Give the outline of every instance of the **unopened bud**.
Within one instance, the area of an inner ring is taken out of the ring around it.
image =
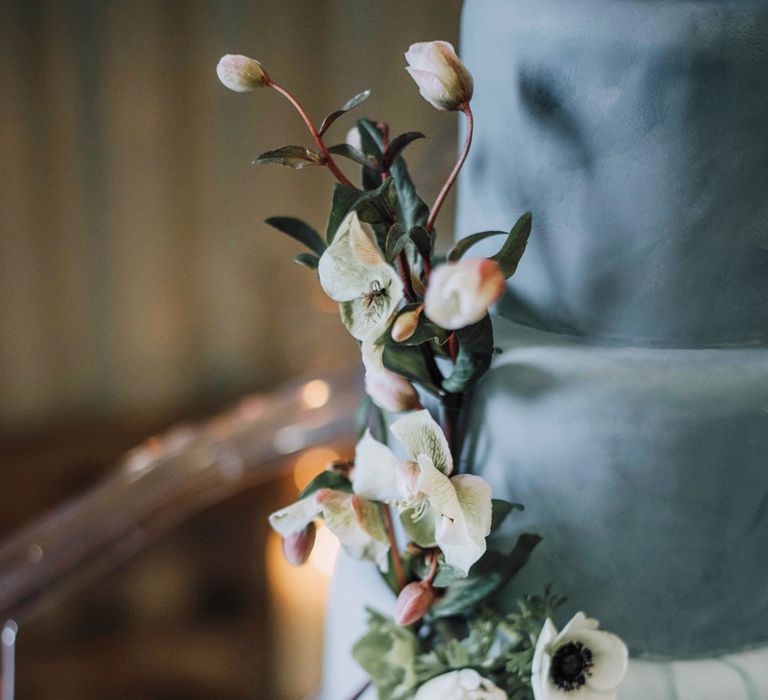
[[[424,582],[412,582],[404,587],[401,591],[396,602],[394,618],[397,625],[406,626],[412,624],[423,618],[435,602],[436,597],[435,592],[431,585]]]
[[[303,529],[283,539],[282,545],[284,556],[289,563],[294,566],[300,566],[306,562],[310,555],[314,546],[316,535],[316,527],[314,523],[311,523]]]
[[[392,326],[391,333],[391,338],[396,342],[402,342],[412,337],[418,326],[419,318],[423,310],[423,305],[420,305],[413,309],[400,314],[395,320]]]
[[[473,83],[472,76],[457,56],[452,45],[444,41],[432,41],[412,44],[405,55],[408,65],[406,69],[417,84],[422,96],[439,110],[450,111],[461,109],[470,101],[473,93]]]
[[[269,83],[269,77],[261,64],[254,59],[245,56],[227,54],[221,58],[217,66],[217,74],[223,85],[236,92],[248,92],[260,87],[266,87]]]

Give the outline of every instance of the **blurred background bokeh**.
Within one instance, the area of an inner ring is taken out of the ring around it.
[[[410,169],[427,202],[434,198],[455,157],[456,119],[424,103],[404,69],[403,52],[411,42],[441,38],[457,42],[460,0],[2,0],[0,8],[0,428],[0,540],[100,480],[124,451],[175,424],[214,414],[248,393],[270,391],[289,378],[316,374],[358,363],[357,350],[311,273],[291,262],[299,247],[261,223],[269,216],[291,214],[323,227],[333,182],[325,170],[295,171],[249,165],[257,153],[285,144],[311,145],[303,126],[286,101],[270,90],[237,96],[216,81],[215,64],[223,53],[251,54],[298,96],[316,120],[365,87],[374,90],[369,102],[334,126],[326,141],[340,143],[358,115],[389,121],[393,133],[419,129],[429,136],[408,149]],[[287,572],[265,524],[266,513],[293,498],[300,483],[349,445],[320,445],[288,460],[283,478],[209,507],[85,590],[45,608],[19,635],[18,699],[300,699],[318,683],[322,610],[332,552],[330,545],[304,570]],[[444,237],[452,236],[449,208],[439,225]]]

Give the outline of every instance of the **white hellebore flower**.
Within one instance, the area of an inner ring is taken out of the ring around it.
[[[360,341],[375,333],[381,334],[403,297],[402,283],[393,267],[387,264],[373,239],[373,233],[368,225],[361,222],[353,211],[342,222],[332,242],[320,258],[318,272],[321,285],[328,296],[340,303],[342,321],[352,335]]]
[[[452,111],[459,110],[470,101],[473,93],[473,80],[471,75],[459,59],[450,43],[443,41],[413,43],[405,54],[408,65],[406,69],[416,83],[422,96],[437,109],[444,111]]]
[[[431,274],[425,298],[425,314],[431,321],[444,328],[451,330],[463,328],[479,321],[485,316],[489,308],[505,291],[505,278],[499,266],[495,261],[484,259],[468,259],[444,264],[436,268]]]
[[[559,634],[550,619],[546,621],[537,641],[532,667],[532,686],[535,700],[616,700],[618,687],[623,679],[628,665],[628,651],[622,640],[615,635],[598,629],[600,623],[578,612]]]
[[[322,515],[327,527],[338,539],[348,553],[356,559],[369,559],[375,561],[383,571],[387,571],[388,561],[389,541],[380,509],[377,505],[355,495],[325,488],[318,491],[270,515],[269,522],[273,529],[284,538],[290,538],[303,530],[318,517]]]
[[[446,673],[431,680],[419,687],[413,700],[507,700],[508,696],[504,691],[472,669],[464,669]]]
[[[399,412],[422,408],[417,392],[411,383],[400,375],[385,368],[382,360],[383,346],[377,346],[371,339],[365,339],[362,344],[362,357],[365,370],[365,390],[376,405],[385,410],[393,412]]]
[[[410,538],[422,547],[440,546],[446,562],[466,575],[471,567],[486,552],[486,537],[490,534],[492,505],[490,487],[480,476],[466,474],[450,477],[454,466],[447,441],[441,429],[425,409],[407,415],[392,424],[389,428],[409,454],[411,460],[401,461],[384,445],[378,442],[367,431],[357,446],[355,464],[351,477],[355,493],[372,500],[396,503],[402,515],[402,522]]]
[[[246,56],[227,54],[220,59],[216,69],[218,77],[225,87],[236,92],[248,92],[260,87],[266,87],[269,83],[269,77],[259,62]]]

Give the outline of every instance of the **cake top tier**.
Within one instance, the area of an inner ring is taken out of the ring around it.
[[[476,140],[459,193],[458,236],[482,230],[507,228],[522,211],[533,210],[535,230],[500,313],[528,325],[608,341],[690,347],[768,342],[768,2],[746,0],[466,0],[463,21],[462,58],[475,75]]]

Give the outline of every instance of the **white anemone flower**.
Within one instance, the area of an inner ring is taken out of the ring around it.
[[[598,621],[587,617],[579,611],[559,633],[550,619],[546,621],[537,641],[532,667],[532,684],[535,700],[616,700],[618,688],[625,675],[628,664],[628,651],[623,641],[615,635],[598,629]]]
[[[446,673],[430,680],[419,688],[413,700],[507,700],[507,693],[472,669],[464,669]]]
[[[447,441],[440,427],[425,409],[408,414],[391,425],[390,429],[409,454],[410,460],[401,461],[385,446],[366,433],[357,446],[354,470],[351,476],[355,493],[372,500],[395,503],[401,512],[403,524],[410,538],[422,547],[439,546],[444,555],[446,563],[466,575],[471,567],[486,551],[486,538],[490,534],[492,505],[490,487],[480,476],[465,474],[452,477],[453,463]]]
[[[342,322],[353,336],[359,340],[382,333],[403,298],[403,289],[401,281],[394,268],[386,262],[375,242],[371,228],[359,220],[356,213],[352,212],[342,222],[332,242],[320,258],[318,272],[321,285],[326,294],[339,303]]]
[[[389,541],[380,507],[359,496],[325,488],[318,491],[270,515],[269,522],[273,529],[283,537],[287,538],[300,532],[322,514],[327,527],[339,540],[344,549],[354,558],[374,560],[382,571],[386,571],[388,566]]]

